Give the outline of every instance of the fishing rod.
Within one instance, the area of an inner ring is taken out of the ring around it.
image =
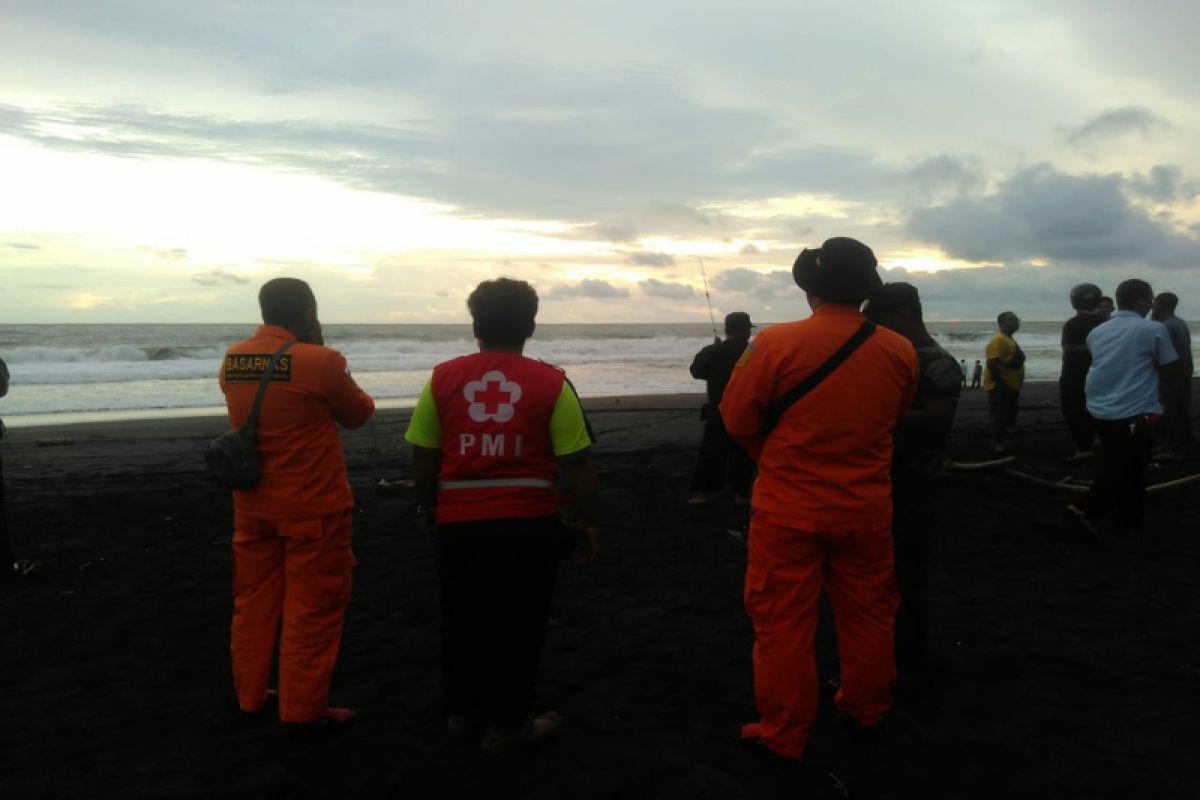
[[[719,343],[721,338],[717,332],[712,304],[705,270],[703,257],[699,257],[700,266],[707,304],[714,334],[714,340]]]

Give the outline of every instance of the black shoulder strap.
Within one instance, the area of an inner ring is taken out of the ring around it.
[[[784,412],[800,399],[810,392],[835,370],[839,366],[875,331],[875,324],[865,320],[852,337],[848,340],[819,367],[785,395],[765,410],[763,420],[763,438],[765,439],[779,422]]]
[[[282,345],[274,354],[260,382],[251,413],[243,427],[251,433],[255,431],[258,422],[261,406],[267,387],[272,379],[280,360],[284,354],[298,340],[290,340]]]

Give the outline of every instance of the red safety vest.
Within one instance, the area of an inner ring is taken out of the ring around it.
[[[550,437],[550,420],[563,387],[564,375],[559,369],[516,353],[487,351],[457,358],[434,367],[431,389],[442,431],[441,458],[438,480],[437,522],[456,522],[486,519],[547,516],[558,510],[556,487],[558,469]]]

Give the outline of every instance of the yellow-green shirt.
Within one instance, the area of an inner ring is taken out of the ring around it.
[[[1000,330],[988,341],[985,352],[985,361],[982,384],[985,390],[990,391],[995,388],[995,381],[990,370],[987,366],[987,362],[993,359],[999,359],[1001,363],[1000,373],[1003,381],[1007,386],[1015,391],[1019,391],[1023,385],[1024,377],[1024,365],[1014,368],[1004,366],[1016,356],[1018,349],[1016,342],[1008,335]]]

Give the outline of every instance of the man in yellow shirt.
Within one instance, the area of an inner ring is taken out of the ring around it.
[[[983,378],[983,387],[988,395],[992,437],[992,450],[998,454],[1007,453],[1006,434],[1008,427],[1015,423],[1020,391],[1023,385],[1025,355],[1012,336],[1019,330],[1020,320],[1012,311],[1005,311],[997,317],[999,330],[989,341],[985,349],[986,367]]]

